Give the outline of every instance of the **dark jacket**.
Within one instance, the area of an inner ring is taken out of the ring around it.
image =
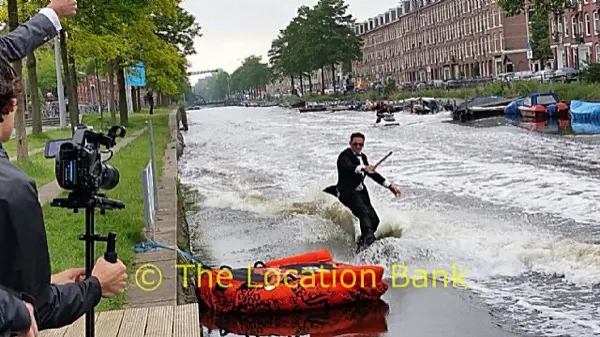
[[[9,332],[15,332],[22,331],[30,327],[32,323],[30,317],[29,312],[24,302],[11,291],[0,287],[0,335],[8,335]]]
[[[37,184],[20,169],[10,162],[8,156],[0,144],[0,285],[28,296],[34,299],[38,326],[40,330],[59,327],[70,324],[98,304],[101,298],[101,288],[97,278],[91,277],[82,282],[63,285],[50,285],[51,270],[47,239],[41,205],[38,199]],[[73,240],[73,245],[77,244],[77,238],[66,237],[62,240]]]
[[[379,184],[383,186],[386,179],[378,173],[366,174],[363,170],[362,174],[358,173],[358,168],[360,165],[360,161],[351,149],[347,148],[346,150],[342,151],[338,157],[337,164],[338,177],[337,188],[340,193],[343,194],[347,192],[355,190],[364,180],[365,174]],[[369,165],[367,157],[364,153],[361,153],[362,160],[365,165]]]
[[[20,25],[13,31],[0,37],[0,56],[4,57],[10,62],[21,60],[43,44],[58,35],[58,31],[47,16],[39,12],[28,21]]]

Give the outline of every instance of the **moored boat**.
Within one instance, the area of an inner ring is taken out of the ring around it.
[[[324,111],[328,110],[326,106],[322,104],[314,103],[315,104],[306,105],[305,107],[301,108],[299,108],[299,112],[303,113],[306,112]]]
[[[227,266],[205,270],[199,273],[197,296],[207,308],[221,312],[233,312],[244,313],[293,311],[332,307],[367,300],[378,300],[387,291],[388,285],[382,280],[384,269],[379,266],[356,266],[333,261],[330,253],[326,250],[320,250],[265,262],[258,261],[252,266],[234,269]]]
[[[566,114],[568,114],[569,107],[566,103],[560,101],[555,93],[551,92],[542,92],[540,93],[532,93],[523,99],[522,104],[518,107],[521,117],[541,119],[554,117]]]

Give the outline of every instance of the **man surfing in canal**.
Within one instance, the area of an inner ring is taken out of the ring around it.
[[[375,233],[381,221],[371,203],[367,189],[364,183],[365,176],[368,176],[379,184],[387,188],[397,197],[401,194],[397,187],[375,171],[376,166],[369,165],[367,157],[362,151],[365,143],[365,136],[361,133],[353,133],[350,138],[350,147],[341,152],[337,160],[338,181],[336,185],[328,187],[323,191],[337,197],[343,205],[347,207],[360,221],[361,236],[358,242],[358,251],[368,247],[376,240]]]

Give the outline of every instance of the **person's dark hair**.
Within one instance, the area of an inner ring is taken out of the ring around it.
[[[17,75],[15,71],[7,60],[1,57],[0,58],[0,122],[4,121],[3,120],[2,116],[8,114],[11,107],[12,100],[19,97],[22,91],[22,84],[21,80]]]
[[[354,138],[360,138],[364,140],[365,138],[364,134],[363,134],[359,132],[355,132],[357,133],[352,133],[350,137],[350,141],[351,143]]]

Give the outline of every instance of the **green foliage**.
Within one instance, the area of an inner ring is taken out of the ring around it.
[[[355,21],[351,15],[347,14],[348,6],[343,0],[321,0],[311,8],[304,6],[298,8],[297,15],[279,34],[272,44],[269,53],[269,62],[276,77],[296,77],[310,74],[316,70],[341,64],[349,65],[354,61],[362,59],[362,39],[355,34],[353,26]]]
[[[600,63],[589,63],[585,69],[583,70],[582,77],[585,82],[590,83],[600,83]]]
[[[272,72],[268,65],[262,62],[262,58],[259,56],[252,55],[244,59],[241,66],[236,69],[231,75],[230,82],[231,91],[237,92],[264,89],[270,81],[272,77]]]
[[[564,10],[570,8],[574,8],[570,0],[532,0],[528,1],[522,0],[498,0],[499,6],[505,11],[508,16],[514,16],[524,14],[526,4],[531,4],[537,10],[541,10],[547,13],[552,13],[558,15],[562,14]]]
[[[226,99],[229,93],[230,89],[230,75],[226,72],[219,68],[219,71],[206,79],[202,79],[197,82],[193,89],[194,93],[209,101],[221,101]]]

